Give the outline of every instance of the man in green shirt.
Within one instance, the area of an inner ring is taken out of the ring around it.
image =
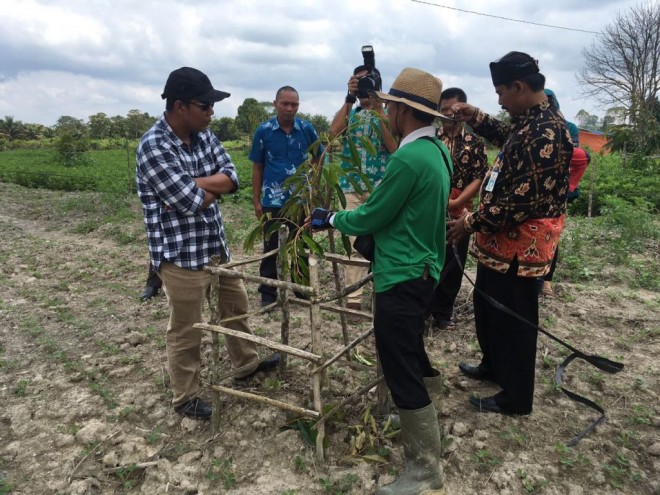
[[[311,223],[313,230],[334,227],[348,235],[373,234],[376,246],[373,267],[375,296],[374,329],[376,344],[385,379],[399,412],[406,462],[405,473],[394,483],[379,488],[378,495],[408,493],[443,494],[444,477],[439,461],[441,453],[440,435],[435,407],[428,395],[441,385],[437,370],[433,369],[425,350],[423,338],[424,322],[430,311],[445,256],[445,218],[450,189],[451,159],[447,147],[435,137],[434,118],[440,116],[438,109],[442,88],[441,81],[429,73],[407,67],[397,77],[388,94],[377,92],[377,96],[388,104],[388,120],[392,133],[402,138],[399,148],[390,156],[383,179],[364,204],[354,209],[335,213],[319,208],[312,210]]]

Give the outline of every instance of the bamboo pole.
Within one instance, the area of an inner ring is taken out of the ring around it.
[[[318,300],[318,292],[319,282],[318,267],[319,261],[314,253],[310,253],[309,260],[310,285],[313,289],[313,295],[311,296],[310,317],[311,334],[312,352],[318,355],[322,355],[321,336],[321,312]],[[321,395],[322,377],[322,373],[312,373],[312,385],[314,408],[322,416],[322,399]],[[325,423],[320,423],[317,428],[316,447],[317,460],[323,464],[324,460],[323,444],[325,433]]]
[[[268,252],[258,255],[241,259],[242,260],[233,261],[222,266],[226,268],[233,268],[235,267],[253,263],[264,259],[270,256],[278,254],[278,249],[275,249]]]
[[[331,295],[331,296],[321,299],[320,303],[330,302],[336,300],[341,297],[345,296],[353,292],[359,288],[365,285],[373,279],[373,274],[369,273],[366,277],[356,283],[344,288],[340,293]]]
[[[231,278],[238,278],[247,281],[271,286],[279,288],[283,287],[292,290],[300,292],[307,295],[313,294],[313,289],[307,286],[290,282],[251,275],[229,269],[218,267],[212,267],[208,266],[204,269],[213,274]]]
[[[220,383],[227,379],[236,375],[242,372],[250,370],[254,365],[253,361],[243,366],[234,369],[218,377],[219,378],[213,382],[216,383]],[[276,355],[273,353],[259,359],[258,364],[260,364],[265,361],[274,357]],[[214,336],[218,335],[217,333],[213,333]]]
[[[217,385],[213,385],[212,388],[218,392],[225,393],[225,394],[240,398],[255,401],[264,404],[277,407],[281,409],[290,411],[295,413],[313,418],[320,418],[320,413],[287,403],[266,397],[260,396],[256,394],[241,391]]]
[[[218,324],[221,318],[219,299],[219,288],[220,278],[213,275],[209,291],[207,294],[207,300],[211,314],[211,324]],[[212,337],[211,362],[211,384],[220,384],[220,343],[219,334],[213,332]],[[212,395],[212,410],[211,427],[214,435],[220,431],[221,416],[220,418],[221,402],[221,398],[219,394],[215,392]],[[210,262],[212,266],[218,266],[222,261],[217,257],[213,257]]]
[[[331,260],[335,286],[337,293],[341,293],[343,288],[337,260]],[[343,344],[346,346],[349,342],[349,338],[347,326],[347,319],[345,313],[340,312],[340,321],[342,332]],[[334,230],[330,230],[329,235],[329,245],[331,253],[335,253],[335,243]],[[338,300],[341,308],[346,308],[346,298],[342,296]]]
[[[289,292],[285,286],[279,289],[279,301],[281,304],[282,317],[281,328],[281,342],[284,346],[289,344],[290,315]],[[285,281],[287,272],[286,260],[286,256],[280,256],[278,266],[279,270],[279,274],[278,278]],[[288,230],[285,225],[281,225],[278,231],[278,244],[281,250],[288,236]],[[280,358],[279,369],[279,373],[280,377],[284,377],[287,368],[288,360],[288,354],[284,353]]]
[[[321,309],[331,312],[353,316],[368,320],[372,319],[372,314],[362,311],[345,308],[332,304],[320,303],[319,305]],[[302,306],[311,306],[311,302],[306,300],[298,298],[292,297],[288,300],[292,303]]]
[[[325,253],[324,258],[329,261],[337,262],[343,265],[357,266],[367,268],[370,266],[370,262],[362,258],[356,258],[343,255],[333,252],[329,253]]]
[[[245,340],[251,341],[269,348],[290,354],[315,363],[319,363],[322,361],[322,357],[314,353],[307,352],[297,348],[271,341],[267,339],[251,334],[219,326],[202,323],[193,324],[193,328],[200,330],[205,330],[232,336]]]
[[[330,359],[317,368],[312,370],[312,373],[318,373],[324,370],[335,362],[365,339],[372,334],[374,328],[372,328],[362,334],[358,337],[352,342],[346,346],[336,354]]]

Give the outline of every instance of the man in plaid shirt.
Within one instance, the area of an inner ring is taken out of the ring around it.
[[[235,192],[239,185],[237,174],[230,157],[215,135],[208,129],[213,113],[214,103],[228,97],[228,93],[215,90],[207,76],[196,69],[183,67],[172,72],[168,78],[162,97],[167,100],[165,113],[142,138],[138,148],[136,177],[138,194],[141,199],[152,265],[162,279],[170,310],[170,317],[166,337],[166,343],[173,395],[172,403],[177,413],[196,419],[211,417],[211,407],[198,397],[201,359],[201,332],[192,328],[194,324],[202,321],[203,302],[211,282],[211,275],[202,269],[214,255],[228,262],[230,255],[217,199],[221,195]],[[225,343],[232,365],[245,369],[236,377],[243,380],[259,371],[275,368],[280,356],[259,363],[255,344],[246,340],[225,336]],[[247,293],[241,280],[222,277],[220,281],[219,306],[222,318],[248,313]],[[240,331],[252,333],[246,318],[226,323],[227,327]]]

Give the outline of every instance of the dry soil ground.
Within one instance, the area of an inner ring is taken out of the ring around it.
[[[134,200],[134,215],[122,225],[102,226],[88,234],[80,234],[96,223],[95,196],[28,190],[0,183],[0,494],[220,493],[265,494],[371,493],[402,469],[402,448],[397,438],[384,440],[380,425],[372,432],[378,444],[392,450],[385,465],[350,456],[350,440],[357,437],[367,408],[374,405],[371,395],[352,405],[330,426],[326,465],[320,465],[298,431],[282,428],[289,418],[283,411],[233,398],[224,398],[221,431],[214,436],[208,423],[181,419],[170,407],[164,341],[168,310],[164,296],[143,304],[137,297],[146,274],[147,258],[140,216]],[[461,292],[457,329],[430,337],[429,354],[446,379],[447,393],[440,408],[440,423],[446,435],[444,462],[448,494],[660,494],[659,375],[658,313],[660,294],[591,282],[584,285],[558,284],[557,297],[541,301],[543,324],[581,349],[625,362],[624,372],[609,376],[580,361],[568,367],[566,386],[604,405],[608,420],[573,449],[563,445],[596,416],[592,410],[571,401],[552,385],[555,366],[567,352],[544,336],[539,339],[535,409],[530,417],[505,417],[477,412],[466,402],[470,393],[492,394],[492,387],[465,380],[456,369],[459,362],[478,359],[467,283]],[[293,359],[287,376],[270,375],[253,381],[245,388],[302,405],[309,404],[309,381],[303,363]],[[369,373],[346,367],[332,368],[325,402],[336,403],[369,379]],[[293,316],[292,340],[302,348],[310,343],[306,312],[297,309]],[[280,330],[278,313],[250,320],[256,334],[275,338]],[[329,352],[340,345],[338,318],[324,313],[324,332]],[[235,204],[222,206],[234,238],[240,230],[231,226],[243,215]],[[374,343],[368,339],[358,348],[361,356],[372,360]],[[108,233],[119,228],[130,242],[119,244]],[[210,341],[207,336],[204,346],[205,363],[209,363]],[[257,292],[250,286],[251,303],[256,308]],[[367,328],[363,322],[350,331],[354,335]],[[208,367],[202,376],[208,392]],[[230,369],[225,355],[222,370]]]

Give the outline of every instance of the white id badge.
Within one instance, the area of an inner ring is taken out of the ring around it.
[[[492,171],[489,177],[489,179],[486,186],[485,191],[489,192],[493,192],[494,186],[498,176],[498,171]]]

